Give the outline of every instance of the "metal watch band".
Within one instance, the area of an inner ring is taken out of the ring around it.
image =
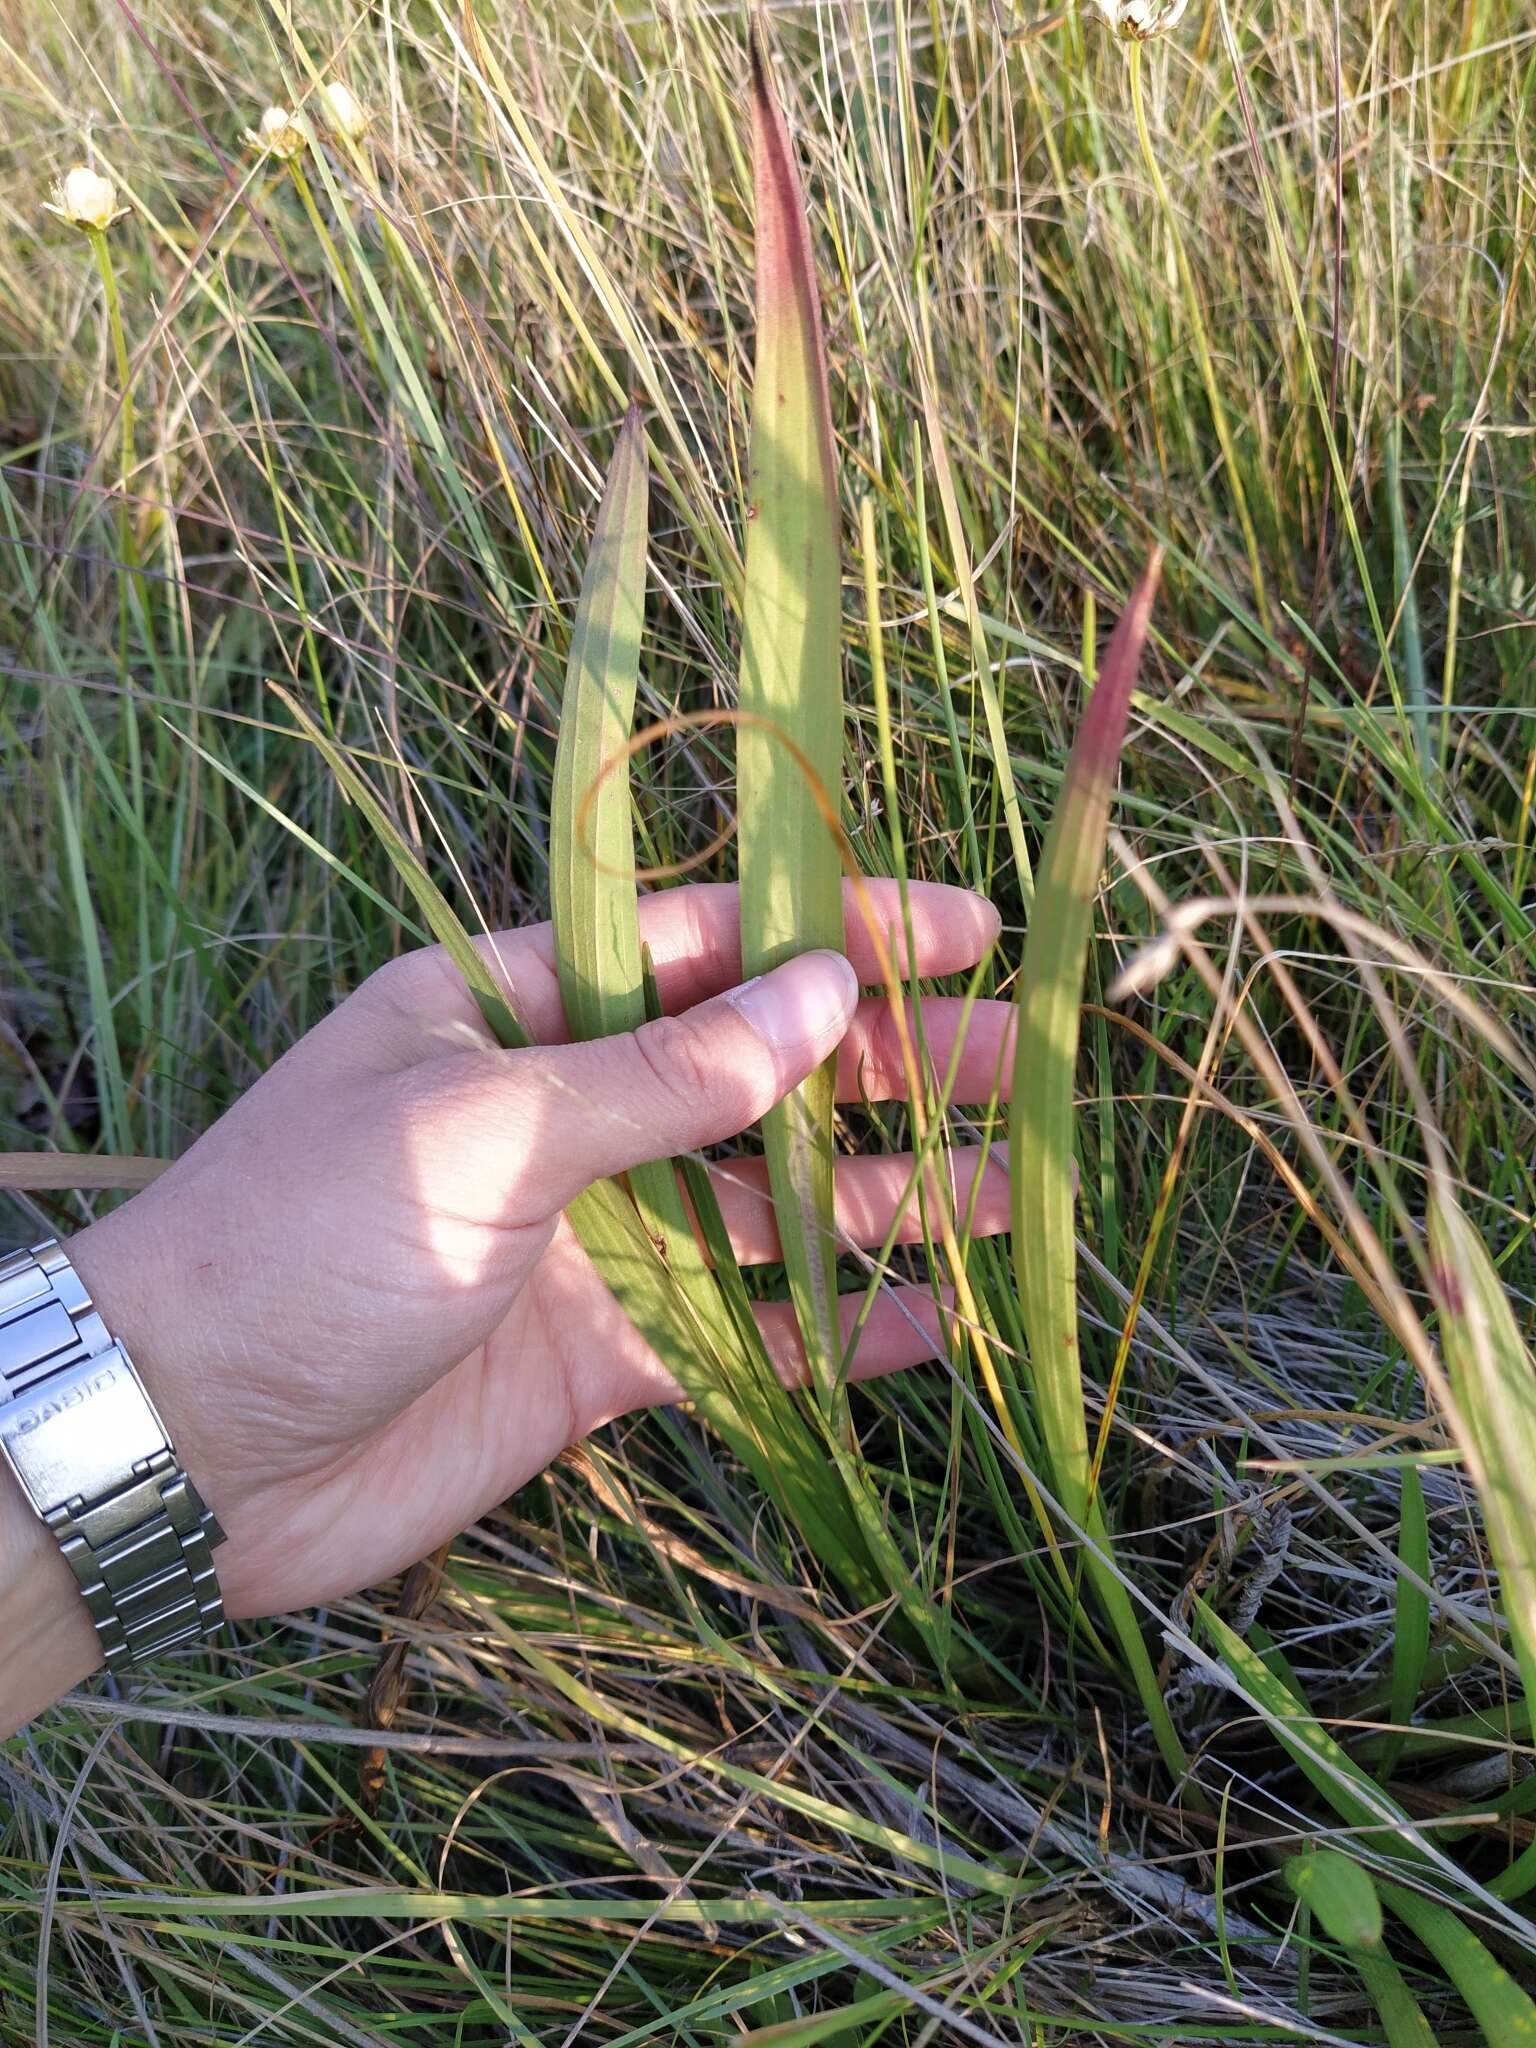
[[[124,1347],[109,1334],[78,1274],[57,1242],[49,1241],[0,1259],[0,1449],[40,1518],[55,1535],[81,1587],[109,1668],[118,1669],[209,1633],[223,1621],[223,1606],[211,1552],[225,1534],[179,1463],[173,1446]]]

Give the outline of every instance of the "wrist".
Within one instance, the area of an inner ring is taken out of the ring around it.
[[[5,1670],[0,1682],[0,1737],[8,1736],[102,1665],[101,1645],[77,1583],[54,1538],[38,1518],[11,1471],[0,1462],[0,1641],[5,1647]]]
[[[221,1519],[227,1503],[224,1475],[217,1470],[214,1425],[207,1411],[207,1381],[191,1363],[199,1341],[193,1304],[182,1299],[181,1277],[164,1252],[155,1197],[140,1196],[63,1242],[63,1248],[112,1338],[125,1349],[177,1452],[178,1458]]]
[[[212,1552],[223,1532],[200,1496],[122,1338],[110,1280],[111,1263],[76,1243],[22,1249],[0,1261],[0,1427],[8,1482],[0,1496],[0,1623],[11,1666],[0,1686],[0,1719],[15,1724],[103,1661],[114,1672],[212,1632],[223,1616]]]
[[[234,1452],[227,1408],[234,1379],[226,1344],[230,1274],[227,1260],[205,1257],[196,1247],[207,1239],[188,1227],[189,1204],[164,1202],[158,1185],[68,1240],[64,1247],[108,1330],[128,1353],[173,1445],[177,1461],[226,1533],[213,1559],[229,1619],[273,1612],[271,1551],[293,1519],[293,1506],[262,1486],[250,1460]]]

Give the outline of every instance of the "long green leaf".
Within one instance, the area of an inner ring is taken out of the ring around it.
[[[1010,1162],[1014,1261],[1038,1407],[1059,1499],[1069,1515],[1081,1522],[1088,1505],[1089,1450],[1079,1362],[1075,1196],[1076,1070],[1083,982],[1117,767],[1161,564],[1153,558],[1115,629],[1074,744],[1043,854],[1018,987]]]
[[[1358,1952],[1351,1959],[1380,2015],[1389,2048],[1439,2048],[1439,2042],[1399,1968],[1386,1954]]]
[[[558,974],[564,1008],[573,1037],[589,1039],[634,1030],[645,1017],[636,893],[631,788],[621,760],[631,735],[639,672],[648,531],[648,469],[638,407],[632,407],[620,432],[590,548],[571,639],[550,797],[550,889]]]
[[[1359,1974],[1383,2022],[1389,2048],[1436,2048],[1435,2038],[1399,1969],[1383,1947],[1383,1911],[1380,1895],[1370,1873],[1352,1858],[1334,1850],[1314,1849],[1287,1861],[1282,1872],[1292,1892],[1314,1915],[1328,1936],[1349,1951],[1348,1960]]]
[[[1160,555],[1149,563],[1110,641],[1070,757],[1040,866],[1017,995],[1017,1034],[1010,1118],[1010,1155],[1013,1255],[1036,1409],[1057,1497],[1067,1516],[1094,1540],[1084,1556],[1087,1570],[1118,1640],[1165,1760],[1176,1773],[1187,1767],[1126,1590],[1113,1567],[1102,1513],[1089,1496],[1089,1451],[1079,1356],[1075,1200],[1076,1071],[1083,984],[1116,773],[1160,569]]]
[[[64,845],[64,870],[74,905],[89,1002],[93,1038],[92,1051],[103,1129],[110,1149],[120,1154],[132,1153],[134,1145],[114,1009],[109,992],[99,922],[88,884],[80,826],[74,796],[62,773],[56,780],[56,803]]]
[[[1200,1618],[1226,1665],[1261,1710],[1270,1729],[1321,1794],[1350,1826],[1373,1832],[1374,1838],[1390,1843],[1392,1853],[1414,1861],[1425,1857],[1401,1808],[1323,1728],[1302,1699],[1262,1657],[1203,1602],[1196,1603]]]
[[[842,757],[841,625],[837,487],[829,395],[809,234],[788,132],[755,38],[751,50],[756,216],[757,322],[741,654],[738,795],[743,964],[747,974],[763,972],[806,948],[842,948],[841,862],[821,805],[838,803]],[[788,1276],[816,1385],[829,1411],[838,1399],[839,1355],[832,1200],[834,1064],[828,1061],[765,1119],[765,1148]],[[815,789],[778,734],[792,738],[822,787]]]
[[[648,533],[648,468],[639,409],[633,405],[620,431],[588,557],[569,649],[550,800],[550,882],[557,971],[567,1022],[574,1038],[590,1039],[633,1031],[647,1015],[639,922],[630,778],[626,756],[638,687]],[[736,1349],[740,1334],[697,1246],[676,1173],[669,1161],[639,1165],[628,1175],[629,1191],[659,1258],[677,1280],[715,1348]]]
[[[1410,1464],[1403,1469],[1398,1553],[1401,1569],[1396,1588],[1389,1715],[1397,1726],[1383,1744],[1379,1769],[1383,1781],[1391,1779],[1401,1755],[1407,1727],[1412,1718],[1428,1658],[1430,1634],[1430,1603],[1419,1581],[1427,1583],[1430,1565],[1428,1528],[1422,1484],[1417,1468]]]
[[[1536,2048],[1536,2006],[1483,1943],[1450,1908],[1405,1886],[1378,1881],[1383,1900],[1412,1931],[1454,1983],[1478,2025],[1489,2048]]]

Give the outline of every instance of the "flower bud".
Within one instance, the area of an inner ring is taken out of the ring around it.
[[[257,131],[246,130],[246,141],[263,153],[283,162],[290,162],[298,157],[307,146],[307,138],[295,115],[285,107],[271,106],[262,113]]]
[[[1114,32],[1123,38],[1140,41],[1167,31],[1175,26],[1187,9],[1190,0],[1093,0],[1096,6]]]
[[[347,85],[339,80],[331,80],[322,87],[322,96],[327,118],[331,127],[346,141],[354,144],[360,142],[370,122],[370,114]]]
[[[85,232],[103,232],[129,209],[118,205],[117,191],[112,181],[84,165],[76,165],[54,186],[52,199],[45,209]]]

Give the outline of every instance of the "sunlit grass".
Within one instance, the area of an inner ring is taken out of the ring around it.
[[[0,2033],[36,2034],[40,1895],[55,1902],[41,1976],[53,2040],[680,2041],[1071,2042],[1361,2039],[1517,2040],[1536,1963],[1522,1892],[1530,1862],[1529,1547],[1516,1526],[1532,1306],[1533,694],[1530,191],[1522,147],[1536,32],[1509,0],[1418,10],[1325,8],[1194,5],[1136,64],[1091,14],[1015,18],[956,6],[774,14],[771,68],[804,186],[822,306],[841,543],[842,826],[866,869],[985,886],[1006,928],[975,992],[1013,994],[1073,735],[1105,674],[1100,642],[1155,546],[1166,561],[1092,897],[1085,983],[1053,1242],[1072,1253],[1090,1491],[1205,1812],[1180,1796],[1064,1524],[1058,1433],[1029,1391],[1036,1334],[1008,1253],[936,1214],[930,1248],[842,1262],[844,1288],[894,1275],[961,1282],[952,1362],[855,1395],[796,1515],[709,1406],[615,1426],[465,1539],[411,1645],[377,1819],[354,1796],[389,1589],[157,1673],[63,1815],[109,1707],[77,1703],[13,1747]],[[153,1],[0,9],[0,717],[5,1151],[69,1155],[6,1168],[15,1241],[85,1220],[112,1155],[168,1158],[328,1005],[440,913],[469,930],[546,915],[563,856],[555,740],[604,467],[638,397],[653,469],[633,725],[664,729],[628,763],[633,867],[690,863],[735,816],[738,702],[757,314],[747,39],[730,12],[303,5],[213,12]],[[1286,1860],[1317,1841],[1369,1874],[1386,1909],[1380,1955],[1286,1887]],[[858,1607],[814,1510],[854,1500],[911,1568],[905,1630],[881,1575]],[[948,1104],[940,1074],[916,1113],[850,1111],[833,1142],[928,1146],[1001,1127]],[[98,248],[42,204],[83,160],[131,207]],[[244,140],[274,104],[303,124],[291,164]],[[1457,1443],[1499,1491],[1486,1528]]]

